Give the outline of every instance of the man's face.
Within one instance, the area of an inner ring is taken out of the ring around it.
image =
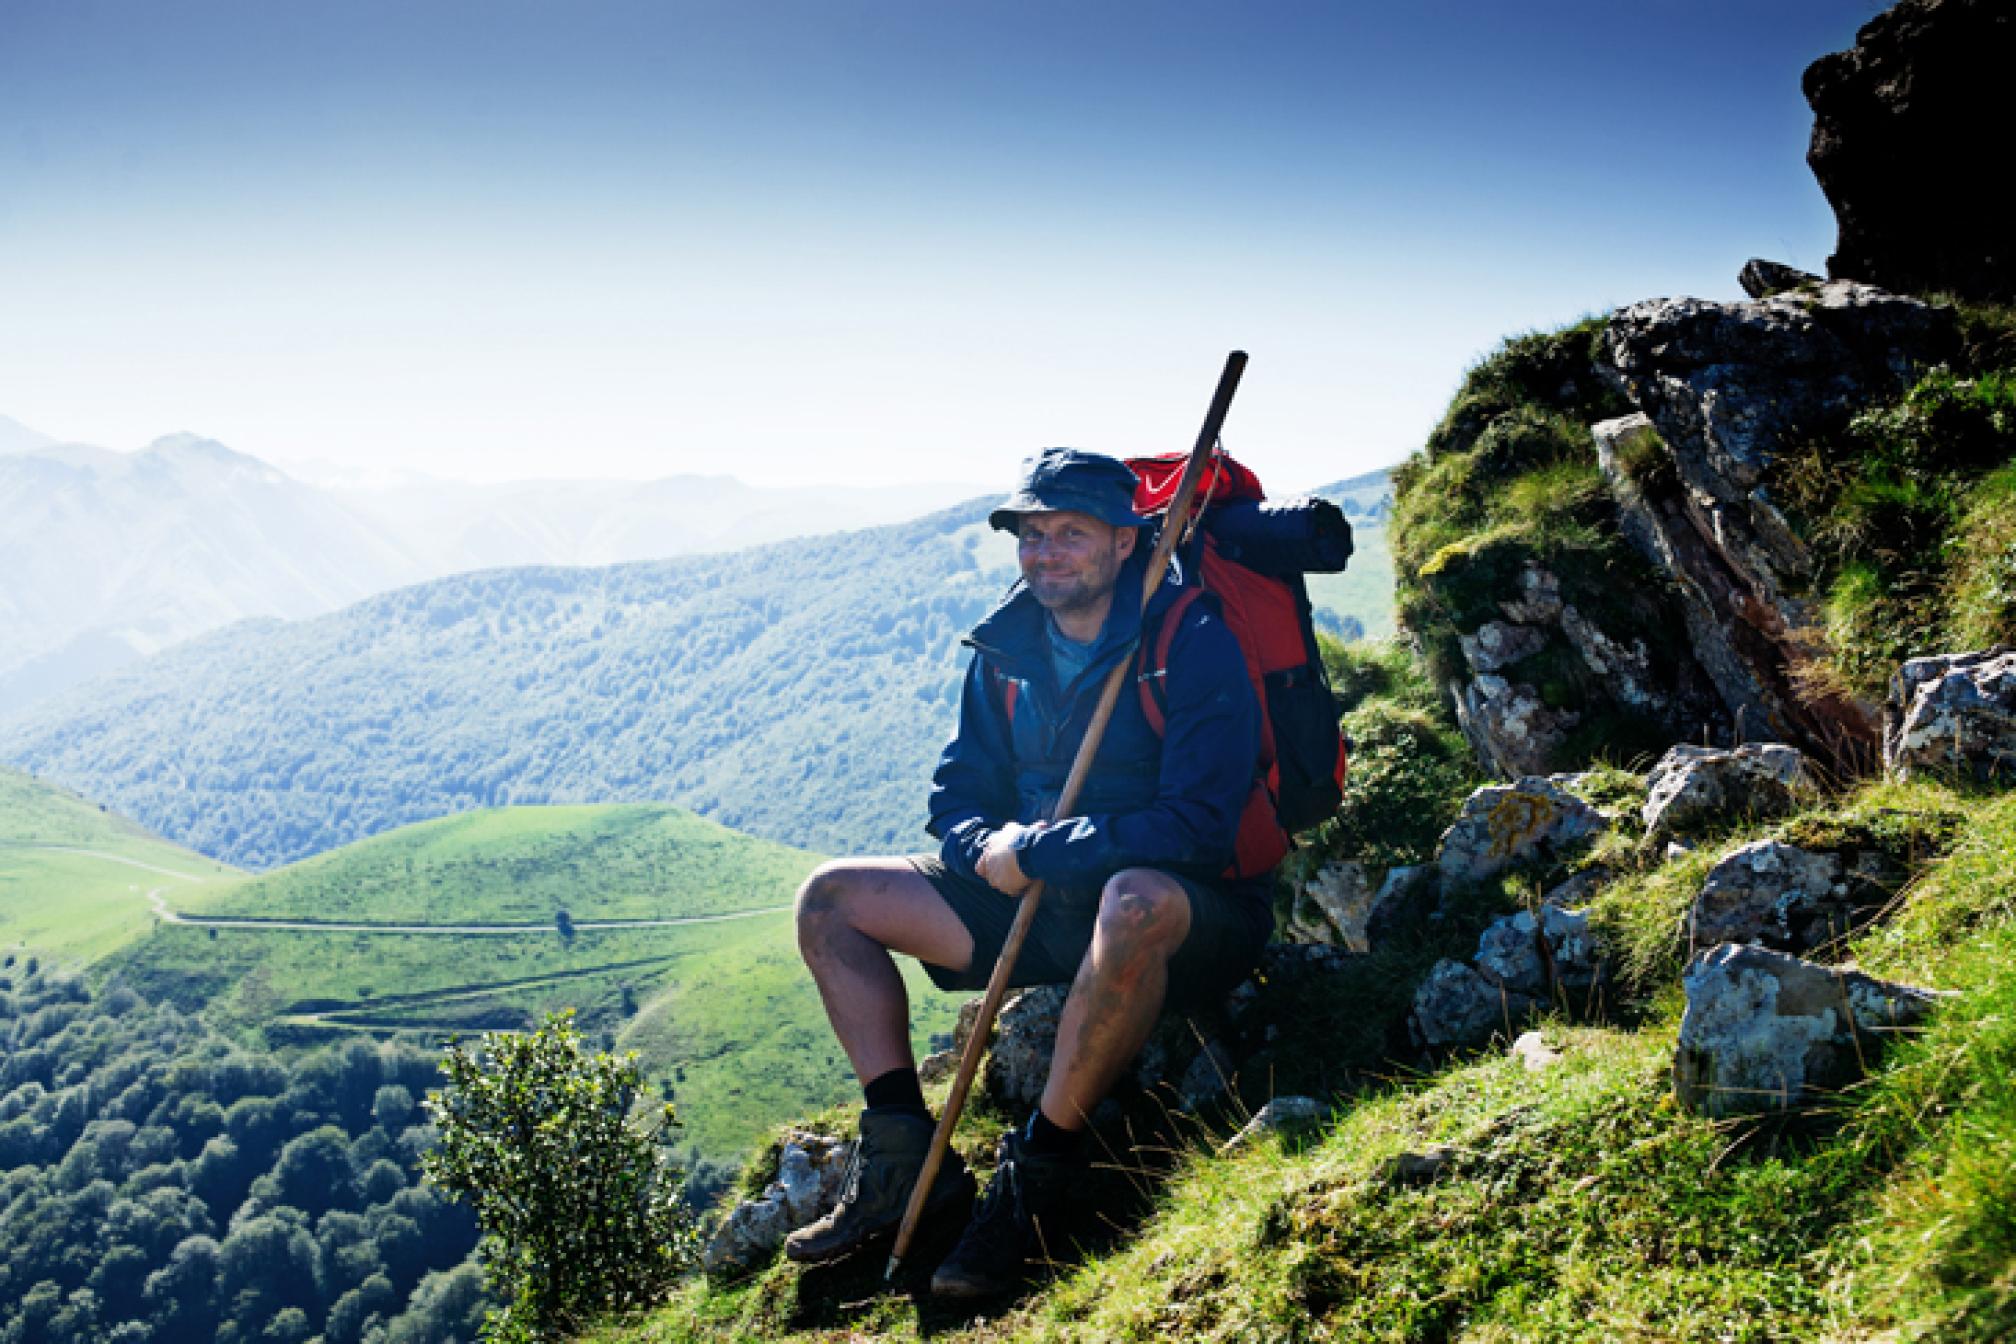
[[[1093,608],[1110,594],[1121,566],[1135,547],[1137,529],[1115,527],[1076,510],[1023,514],[1018,525],[1018,560],[1022,576],[1038,602],[1053,613],[1068,614]]]

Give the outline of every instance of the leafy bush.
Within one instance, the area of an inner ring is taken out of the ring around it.
[[[427,1181],[471,1203],[486,1234],[479,1248],[491,1290],[508,1304],[490,1315],[485,1331],[492,1340],[535,1341],[557,1338],[601,1312],[642,1307],[658,1300],[693,1259],[698,1239],[679,1197],[682,1177],[668,1159],[668,1139],[676,1119],[668,1102],[650,1127],[639,1130],[629,1119],[643,1086],[635,1057],[586,1052],[569,1013],[560,1013],[533,1034],[487,1034],[474,1049],[451,1044],[440,1064],[448,1085],[427,1097],[427,1111],[440,1131],[439,1145],[422,1159]]]

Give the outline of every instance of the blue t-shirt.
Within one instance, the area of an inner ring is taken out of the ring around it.
[[[1091,662],[1097,639],[1081,643],[1065,636],[1052,616],[1046,612],[1045,621],[1051,662],[1060,691],[1067,690]]]

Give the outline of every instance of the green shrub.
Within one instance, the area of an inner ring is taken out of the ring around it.
[[[1431,860],[1439,838],[1463,800],[1479,781],[1464,740],[1437,718],[1384,698],[1373,700],[1346,715],[1343,722],[1353,744],[1344,800],[1338,814],[1319,829],[1312,850],[1325,856],[1344,856],[1376,866],[1416,864]]]
[[[665,1151],[675,1116],[668,1102],[649,1129],[637,1129],[628,1118],[643,1086],[635,1057],[586,1052],[569,1013],[560,1013],[533,1034],[487,1034],[474,1049],[451,1043],[440,1066],[449,1081],[425,1103],[442,1137],[423,1162],[427,1181],[473,1205],[485,1234],[480,1249],[491,1290],[508,1304],[488,1318],[485,1335],[493,1340],[540,1341],[562,1337],[601,1312],[644,1307],[660,1299],[693,1259],[698,1240],[679,1198],[681,1178]]]

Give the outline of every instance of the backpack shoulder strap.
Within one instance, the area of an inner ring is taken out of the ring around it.
[[[1002,672],[990,662],[988,668],[990,678],[1000,695],[1005,719],[1012,730],[1016,710],[1019,698],[1020,682]]]
[[[1152,730],[1158,738],[1166,734],[1166,674],[1175,635],[1189,609],[1203,593],[1202,587],[1185,587],[1161,617],[1152,631],[1145,631],[1140,648],[1140,668],[1136,680],[1143,712]]]

